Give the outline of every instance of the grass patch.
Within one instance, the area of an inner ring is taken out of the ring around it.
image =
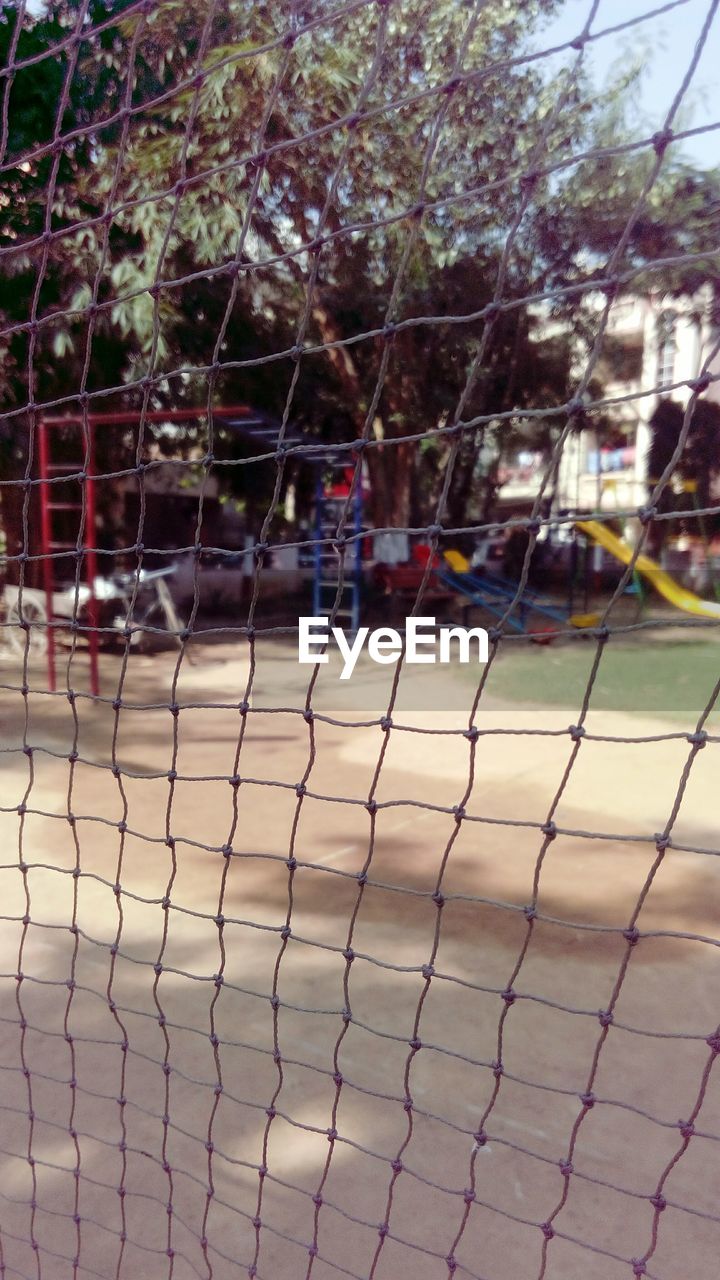
[[[593,708],[635,712],[694,721],[707,703],[720,676],[720,645],[716,640],[688,641],[609,641],[602,656],[590,703]],[[596,644],[589,640],[566,643],[556,642],[548,646],[505,645],[490,674],[486,690],[490,697],[515,703],[552,705],[578,709],[582,702],[596,653]]]

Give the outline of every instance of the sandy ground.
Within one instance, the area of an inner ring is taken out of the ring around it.
[[[471,744],[441,731],[463,723],[458,713],[408,712],[402,723],[437,730],[431,735],[392,730],[375,794],[377,814],[365,808],[385,734],[377,727],[313,726],[298,715],[261,709],[282,703],[272,665],[259,666],[255,701],[236,765],[240,714],[247,669],[236,648],[205,649],[181,669],[177,718],[168,709],[174,654],[132,657],[113,751],[118,659],[103,660],[103,704],[78,697],[78,760],[72,765],[74,718],[68,699],[31,691],[26,701],[16,689],[3,689],[1,900],[0,1219],[5,1275],[39,1277],[232,1277],[427,1280],[455,1275],[491,1280],[605,1280],[633,1276],[631,1259],[647,1255],[647,1274],[666,1280],[715,1280],[720,1242],[720,1071],[706,1042],[720,1020],[717,856],[668,848],[637,919],[642,939],[631,949],[623,935],[657,854],[653,834],[664,830],[690,749],[677,724],[590,710],[584,740],[553,816],[560,833],[547,847],[538,878],[536,920],[527,919],[546,820],[573,749],[565,710],[483,708],[466,821],[442,810],[461,803],[467,787]],[[672,833],[675,844],[717,850],[717,743],[697,753]],[[704,1072],[707,1086],[689,1141],[677,1126],[696,1109]],[[659,1213],[649,1201],[677,1153]],[[78,655],[71,684],[82,691],[86,662]],[[17,686],[19,673],[5,661],[0,682]],[[592,1108],[582,1103],[596,1054]],[[613,1002],[614,1025],[604,1029],[597,1014]],[[561,1171],[574,1131],[573,1172]]]

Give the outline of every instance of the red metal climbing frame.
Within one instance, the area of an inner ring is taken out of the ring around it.
[[[51,691],[56,690],[56,658],[55,569],[56,561],[69,553],[81,555],[81,566],[90,590],[87,637],[89,647],[91,692],[96,696],[99,691],[98,634],[97,603],[94,586],[97,575],[97,557],[94,534],[96,525],[94,438],[95,422],[92,417],[78,418],[40,417],[38,425],[38,442],[40,477],[41,545],[47,624],[47,670],[48,686]],[[75,462],[54,462],[51,445],[53,429],[59,426],[79,428],[82,456]],[[55,537],[54,517],[59,512],[78,512],[78,528],[76,541]],[[76,481],[81,489],[79,501],[59,501],[54,497],[63,476],[67,482]]]
[[[96,545],[96,481],[103,477],[97,474],[95,460],[95,435],[98,427],[131,426],[143,423],[175,423],[196,421],[207,416],[207,406],[172,410],[126,411],[90,414],[71,414],[39,417],[38,436],[41,547],[47,618],[47,680],[50,691],[56,690],[56,629],[68,623],[58,618],[55,610],[56,562],[70,555],[80,555],[82,572],[89,588],[87,635],[90,661],[90,687],[93,695],[99,694],[99,642],[98,609],[95,585],[98,569],[98,549]],[[78,430],[78,461],[54,461],[52,448],[53,434],[58,428]],[[55,515],[61,512],[78,513],[78,527],[76,541],[55,537]],[[257,420],[257,413],[247,405],[214,407],[212,417]],[[73,481],[80,485],[79,501],[59,501],[53,496],[58,489]]]

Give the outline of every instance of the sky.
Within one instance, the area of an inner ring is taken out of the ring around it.
[[[665,0],[599,0],[598,11],[592,26],[593,33],[636,19],[646,18],[621,33],[602,37],[588,45],[587,62],[598,85],[602,85],[615,63],[644,51],[647,67],[640,106],[648,121],[648,135],[660,128],[674,94],[681,82],[712,0],[678,0],[674,7]],[[720,121],[720,8],[710,32],[681,116],[681,127],[696,127]],[[583,30],[593,0],[565,0],[556,16],[532,42],[540,49],[571,40]],[[709,167],[720,165],[720,131],[719,127],[714,131],[683,142],[684,152],[693,160]],[[27,0],[30,13],[39,13],[43,6],[42,0]],[[563,58],[574,56],[571,50]],[[668,12],[656,13],[666,7]]]
[[[614,64],[644,53],[647,67],[639,106],[649,125],[648,134],[660,128],[675,93],[681,83],[712,0],[685,0],[669,11],[651,16],[623,32],[596,40],[588,46],[588,65],[596,82],[602,86]],[[715,17],[681,117],[681,127],[696,127],[712,123],[720,124],[720,9]],[[591,0],[566,0],[560,11],[534,42],[539,49],[570,40],[582,32],[591,8]],[[591,34],[652,13],[663,6],[663,0],[601,0],[591,30]],[[697,162],[712,167],[720,164],[720,130],[719,126],[715,131],[684,142],[682,150]]]

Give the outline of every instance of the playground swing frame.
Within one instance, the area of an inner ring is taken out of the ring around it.
[[[203,407],[147,411],[131,410],[89,414],[40,415],[37,424],[40,514],[40,538],[43,588],[45,597],[47,646],[46,653],[48,687],[52,693],[57,689],[56,653],[56,631],[67,626],[77,630],[77,596],[71,622],[58,620],[55,608],[56,584],[55,561],[72,553],[79,561],[89,593],[87,605],[88,619],[87,632],[90,668],[90,690],[94,697],[99,694],[99,629],[97,581],[100,549],[97,545],[97,482],[105,477],[96,470],[96,433],[98,429],[121,426],[132,427],[147,423],[186,423],[199,421],[211,414],[216,418],[244,420],[250,434],[257,436],[261,417],[249,405],[232,405],[211,408]],[[80,430],[80,448],[84,456],[76,463],[54,462],[52,448],[53,435],[57,430],[75,428]],[[81,520],[77,542],[64,541],[53,538],[53,514],[61,511],[78,511]],[[54,501],[55,486],[69,481],[79,481],[82,491],[79,502]]]

